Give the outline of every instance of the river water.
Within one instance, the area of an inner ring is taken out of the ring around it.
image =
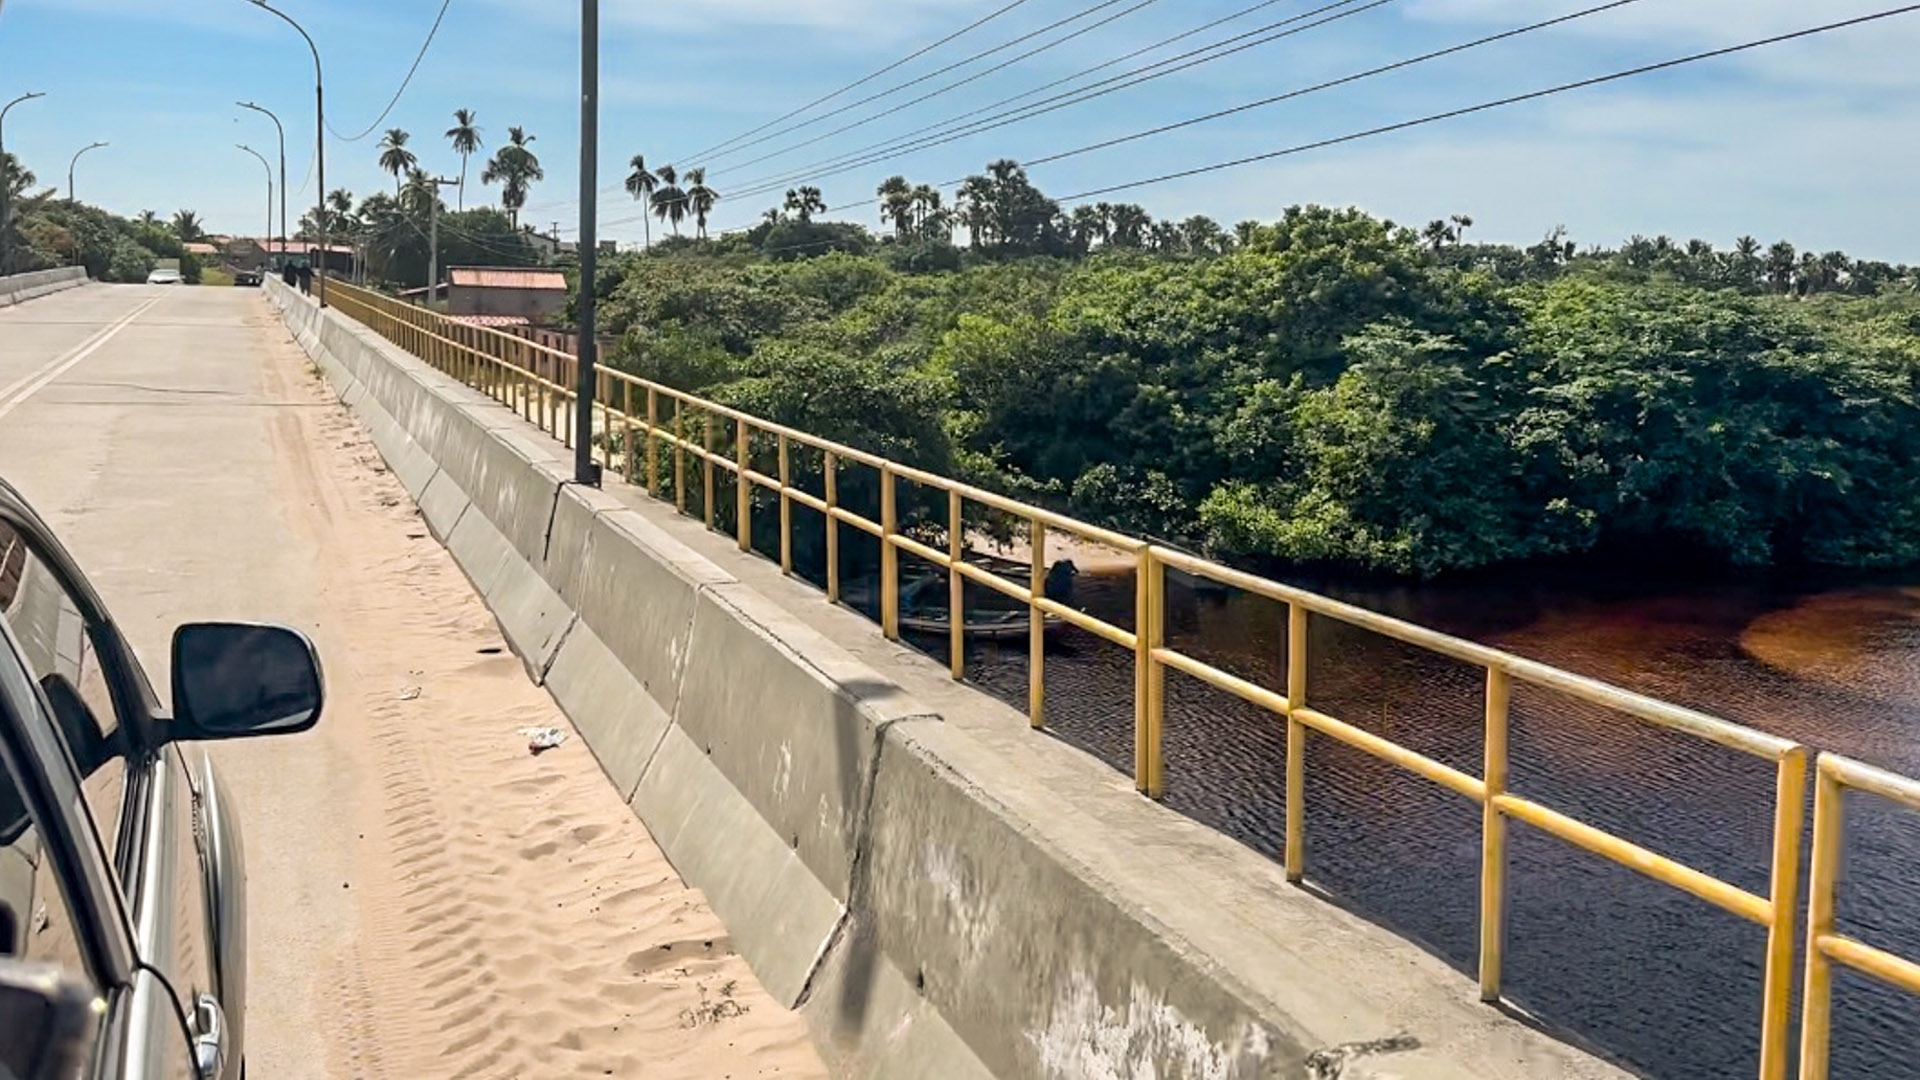
[[[1900,772],[1920,776],[1920,586],[1880,585],[1802,592],[1755,585],[1710,585],[1632,592],[1590,586],[1483,585],[1339,593],[1343,599]],[[1692,897],[1517,824],[1510,830],[1508,996],[1533,1013],[1648,1075],[1670,1080],[1749,1080],[1756,1075],[1763,930]],[[1766,894],[1773,779],[1772,765],[1551,693],[1515,688],[1511,732],[1512,790],[1760,894]],[[1344,905],[1414,940],[1468,974],[1475,966],[1480,813],[1468,800],[1322,737],[1308,751],[1307,876]],[[1320,709],[1476,775],[1481,771],[1483,675],[1478,671],[1315,616],[1309,628],[1309,698]],[[1278,860],[1283,843],[1284,722],[1176,672],[1167,673],[1167,804]],[[1847,862],[1838,905],[1843,931],[1920,959],[1920,819],[1858,794],[1848,799]],[[1050,730],[1130,774],[1133,749],[1132,654],[1069,630],[1049,652],[1046,668]],[[1285,610],[1248,594],[1197,593],[1169,587],[1170,645],[1248,679],[1284,688]],[[1836,969],[1833,1077],[1920,1080],[1920,1002]],[[1028,675],[1024,644],[970,646],[969,679],[1023,709]],[[1125,574],[1081,576],[1075,604],[1122,626],[1132,623],[1133,583]]]

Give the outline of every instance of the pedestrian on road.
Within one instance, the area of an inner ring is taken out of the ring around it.
[[[313,277],[313,270],[310,263],[304,261],[299,264],[298,269],[299,286],[303,295],[310,295]]]
[[[291,288],[297,286],[298,278],[294,263],[290,260],[283,263],[281,267],[281,277],[284,284]]]

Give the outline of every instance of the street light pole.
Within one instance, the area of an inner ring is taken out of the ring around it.
[[[275,123],[279,138],[279,150],[280,230],[279,239],[284,243],[288,240],[287,227],[286,202],[287,191],[285,141],[284,130],[277,116],[270,111],[251,102],[236,102],[240,107],[265,114]],[[268,239],[272,239],[271,216],[269,222]]]
[[[267,174],[267,197],[266,222],[267,236],[271,237],[273,218],[273,202],[274,184],[272,167],[260,153],[243,144],[236,144],[238,148],[254,156],[260,160]]]
[[[0,176],[0,275],[6,274],[11,267],[10,234],[11,189],[13,181],[11,176]],[[13,99],[0,109],[0,160],[4,160],[4,121],[6,113],[15,105],[28,100],[45,96],[44,92],[30,92]]]
[[[316,205],[316,222],[320,228],[322,268],[320,273],[316,274],[318,289],[317,299],[321,309],[327,306],[325,262],[328,256],[329,234],[326,205],[325,161],[324,150],[325,135],[323,74],[320,56],[311,36],[292,18],[261,0],[250,0],[254,5],[277,16],[298,31],[309,46],[314,62],[316,81],[316,166],[318,181],[318,195]]]
[[[79,158],[89,151],[110,145],[106,142],[95,142],[77,152],[70,161],[69,176],[69,202],[75,201],[74,184],[75,167]]]
[[[600,486],[600,471],[592,456],[594,398],[597,387],[596,273],[597,253],[597,134],[599,74],[599,0],[581,0],[581,75],[579,256],[580,272],[577,309],[579,333],[575,427],[575,482],[584,486]]]

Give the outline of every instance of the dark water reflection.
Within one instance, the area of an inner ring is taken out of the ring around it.
[[[1878,586],[1798,595],[1751,587],[1698,588],[1640,597],[1544,588],[1483,588],[1346,594],[1345,599],[1911,775],[1920,771],[1920,590]],[[1758,926],[1519,824],[1512,829],[1507,993],[1518,1002],[1653,1076],[1688,1080],[1755,1077],[1764,933]],[[1762,895],[1766,894],[1774,776],[1771,764],[1540,689],[1517,687],[1512,707],[1513,790]],[[1480,814],[1468,800],[1318,736],[1310,747],[1306,798],[1309,876],[1333,895],[1470,973],[1475,965]],[[1309,697],[1320,709],[1478,776],[1481,768],[1482,672],[1316,616],[1309,626]],[[1182,674],[1167,673],[1167,804],[1277,859],[1284,840],[1284,723]],[[1846,931],[1910,957],[1920,957],[1920,820],[1856,795],[1849,800],[1848,859],[1839,908]],[[1130,774],[1133,750],[1132,655],[1073,630],[1048,654],[1048,714],[1053,731]],[[1279,605],[1243,594],[1198,596],[1170,588],[1170,644],[1244,677],[1284,687],[1285,616]],[[1834,1078],[1920,1078],[1920,1003],[1859,976],[1836,976]],[[980,688],[1024,709],[1028,669],[1023,644],[972,646],[968,674]],[[1078,604],[1118,624],[1131,624],[1132,579],[1123,576],[1083,576]],[[919,643],[943,657],[944,642]]]

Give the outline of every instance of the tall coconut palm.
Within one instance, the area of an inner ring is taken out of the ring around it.
[[[188,209],[181,209],[172,217],[171,226],[177,237],[183,242],[192,242],[200,239],[206,234],[196,212]]]
[[[794,213],[797,220],[804,224],[811,222],[813,214],[826,211],[827,207],[820,189],[813,186],[804,186],[797,189],[789,189],[785,198],[785,208]]]
[[[1145,246],[1149,230],[1153,223],[1149,214],[1137,204],[1119,204],[1112,207],[1110,219],[1110,239],[1115,246],[1138,249]]]
[[[353,231],[354,201],[351,192],[343,188],[338,188],[330,192],[325,200],[330,222],[329,229],[336,234],[344,235]]]
[[[407,180],[398,197],[401,208],[410,214],[418,216],[426,216],[438,201],[438,187],[423,170],[416,168],[408,171]]]
[[[938,231],[934,224],[944,216],[942,209],[943,200],[939,190],[929,185],[921,184],[914,187],[911,196],[915,229],[922,237],[930,239],[936,238]]]
[[[708,216],[722,196],[706,184],[704,166],[689,170],[686,175],[687,185],[685,192],[687,209],[695,219],[698,237],[706,239],[706,226]]]
[[[410,134],[399,128],[388,129],[378,146],[381,152],[378,162],[380,168],[395,176],[397,194],[400,189],[404,175],[418,164],[416,155],[405,147]]]
[[[462,108],[454,111],[455,125],[446,131],[445,135],[455,152],[460,156],[462,163],[458,193],[458,208],[464,210],[464,187],[469,157],[482,149],[481,129],[475,124],[476,114],[474,110]]]
[[[511,126],[508,143],[497,150],[483,172],[481,179],[483,184],[502,183],[502,205],[509,213],[516,228],[518,227],[518,214],[526,202],[532,183],[544,179],[544,172],[529,145],[537,137],[527,134],[521,126]]]
[[[659,177],[649,170],[642,154],[634,154],[630,161],[631,172],[625,182],[625,189],[635,201],[647,202],[659,184]],[[644,248],[650,247],[650,212],[643,212],[641,216],[643,227]]]
[[[146,209],[141,211],[138,219],[139,223],[145,226],[156,227],[160,224],[160,220],[156,212],[150,209]]]
[[[657,174],[659,185],[651,197],[652,213],[657,217],[671,225],[677,238],[679,222],[685,219],[687,211],[686,194],[679,185],[679,174],[671,163],[660,167]]]
[[[876,194],[881,201],[881,221],[893,224],[896,240],[904,240],[913,223],[914,207],[912,186],[903,175],[895,175],[884,180],[876,189]]]
[[[1798,265],[1797,252],[1792,244],[1784,240],[1774,244],[1768,249],[1766,269],[1769,284],[1776,293],[1784,294],[1790,291],[1793,284],[1795,271]]]

